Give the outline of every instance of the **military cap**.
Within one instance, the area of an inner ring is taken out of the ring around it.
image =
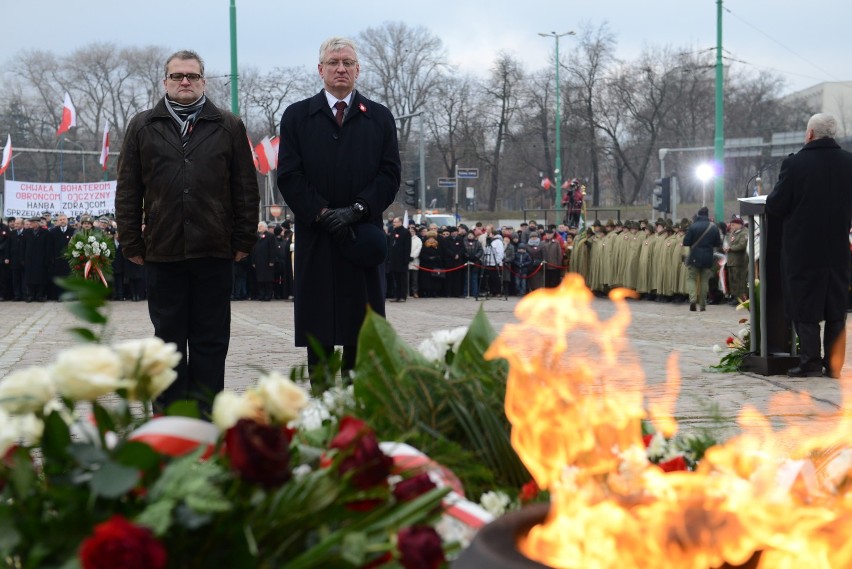
[[[738,216],[734,215],[731,220],[730,223],[736,223],[743,224],[744,222],[742,218]]]
[[[666,225],[666,220],[663,218],[661,217],[656,219],[655,225],[659,225],[664,226]]]
[[[614,220],[610,218],[610,219],[607,220],[605,225],[608,226],[615,226],[615,224]]]
[[[85,214],[80,217],[80,223],[93,223],[93,217],[87,214]]]
[[[595,219],[593,223],[592,224],[593,227],[601,227],[602,225],[602,224],[599,219]]]

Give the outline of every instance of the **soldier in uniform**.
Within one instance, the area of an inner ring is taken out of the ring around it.
[[[666,220],[662,218],[658,218],[655,223],[655,237],[651,247],[651,290],[655,296],[655,300],[659,302],[665,302],[671,299],[666,299],[663,290],[664,273],[662,260],[664,256],[665,246],[665,241],[669,236],[667,229]]]
[[[748,236],[741,218],[734,216],[729,224],[729,233],[727,237],[728,245],[725,251],[727,255],[726,267],[728,274],[731,298],[728,303],[735,306],[748,297],[747,279],[748,269],[748,259],[747,254]]]
[[[648,225],[647,220],[640,220],[640,230],[639,234],[640,240],[637,268],[636,285],[636,290],[642,299],[652,299],[651,293],[653,289],[652,284],[652,271],[651,271],[653,247],[656,237]]]

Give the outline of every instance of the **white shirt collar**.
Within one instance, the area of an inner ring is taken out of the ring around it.
[[[349,93],[345,98],[341,99],[336,98],[335,96],[324,90],[324,93],[327,99],[328,104],[332,111],[332,112],[336,111],[334,105],[339,101],[343,101],[347,103],[347,108],[351,107],[351,101],[353,96],[354,90]]]

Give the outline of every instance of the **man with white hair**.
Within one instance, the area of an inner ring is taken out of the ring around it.
[[[845,325],[850,279],[849,229],[852,222],[852,153],[842,150],[834,139],[837,127],[835,117],[820,113],[812,116],[807,125],[804,148],[783,161],[777,183],[766,201],[767,214],[781,218],[783,287],[786,313],[793,323],[800,340],[800,364],[787,372],[793,377],[830,376],[838,378],[845,359]],[[820,321],[825,321],[822,358],[820,354]]]

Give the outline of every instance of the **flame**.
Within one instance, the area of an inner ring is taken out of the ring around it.
[[[506,358],[510,365],[505,406],[512,428],[512,444],[540,488],[549,490],[552,504],[547,519],[519,540],[518,547],[528,557],[553,568],[645,568],[700,569],[739,565],[759,559],[759,569],[852,568],[852,414],[849,379],[841,379],[842,411],[830,416],[816,410],[776,431],[767,416],[746,405],[739,415],[740,435],[708,450],[696,471],[666,473],[648,461],[641,437],[641,421],[645,418],[642,367],[627,343],[625,331],[630,322],[626,289],[611,292],[616,314],[603,322],[592,309],[593,297],[580,276],[569,273],[557,289],[541,289],[524,297],[515,308],[520,323],[506,325],[485,356]],[[648,403],[650,419],[664,436],[672,436],[678,427],[673,417],[680,381],[676,355],[667,362],[668,379],[664,392]],[[813,403],[808,396],[785,394],[774,399],[770,407],[778,410]],[[532,332],[539,341],[532,347],[526,340]]]

